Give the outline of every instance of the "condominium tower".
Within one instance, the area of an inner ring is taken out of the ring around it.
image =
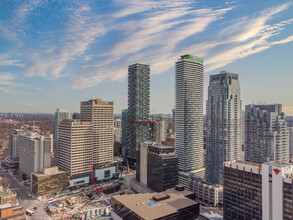
[[[175,147],[179,162],[179,171],[188,171],[198,167],[202,167],[204,163],[203,154],[203,75],[204,75],[202,59],[191,55],[182,55],[176,63],[175,80],[175,126],[176,134]]]
[[[81,104],[81,109],[80,113],[82,122],[91,122],[93,127],[93,164],[99,164],[104,163],[113,162],[114,146],[114,107],[113,102],[106,101],[102,101],[102,99],[94,99],[96,100],[82,101]]]
[[[210,77],[210,81],[208,91],[206,122],[206,180],[211,183],[216,184],[222,184],[223,178],[223,165],[224,161],[238,160],[242,160],[242,112],[240,94],[240,89],[238,77],[238,74],[229,73],[221,70],[220,74],[212,75]]]
[[[123,109],[125,110],[122,110],[121,119],[121,127],[122,133],[121,131],[122,135],[121,142],[123,143],[120,143],[124,146],[128,145],[127,144],[127,109]]]
[[[282,104],[276,104],[274,105],[247,105],[245,108],[245,160],[251,162],[260,163],[272,161],[280,163],[285,163],[289,162],[289,134],[287,124],[285,120],[285,116],[282,112]]]
[[[149,124],[150,98],[150,66],[142,64],[133,64],[128,67],[128,100],[127,123],[127,140],[128,148],[127,155],[129,158],[136,159],[136,151],[141,143],[149,139]]]
[[[289,159],[293,159],[293,127],[289,127],[288,129],[289,133]]]

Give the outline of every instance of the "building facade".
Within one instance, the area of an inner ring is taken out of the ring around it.
[[[293,127],[289,127],[288,129],[289,133],[289,159],[293,159]]]
[[[136,152],[139,147],[140,143],[149,140],[149,124],[150,98],[150,66],[142,64],[133,64],[128,67],[128,100],[127,123],[127,145],[128,147],[127,156],[135,160],[136,156]]]
[[[288,220],[293,218],[293,209],[292,207],[293,195],[292,191],[293,187],[293,164],[282,164],[274,162],[267,162],[262,164],[240,161],[231,161],[225,162],[224,175],[224,219],[230,220],[231,219],[247,219],[280,220],[278,219]]]
[[[282,104],[276,104],[274,105],[247,105],[245,108],[245,161],[255,162],[258,163],[262,163],[270,161],[274,161],[280,163],[289,163],[289,133],[284,113],[282,113]]]
[[[179,170],[184,171],[192,170],[194,168],[200,167],[204,165],[203,150],[203,77],[204,73],[203,68],[203,62],[201,58],[190,55],[183,55],[176,63],[175,70],[175,128],[176,132],[175,147],[179,162]]]
[[[124,146],[128,145],[127,144],[127,109],[123,109],[125,110],[122,110],[121,119],[121,131],[122,129],[121,133],[122,132],[121,144]]]
[[[71,176],[81,174],[88,173],[90,172],[89,163],[93,166],[93,126],[91,122],[82,122],[79,120],[68,120],[66,121],[62,121],[59,126],[58,153],[60,159],[58,161],[58,166],[63,170],[70,173]]]
[[[143,185],[156,192],[161,192],[174,187],[178,184],[178,158],[176,154],[173,146],[165,146],[151,142],[146,142],[141,144],[137,157],[137,164],[138,162],[136,173],[138,183],[139,181]]]
[[[163,143],[162,142],[162,141],[166,141],[167,133],[167,129],[168,125],[167,118],[166,116],[162,116],[158,117],[153,117],[150,125],[151,137],[152,141],[154,141],[159,144]]]
[[[109,163],[113,162],[114,150],[114,106],[113,102],[106,101],[102,101],[102,99],[94,99],[96,100],[82,101],[81,104],[81,122],[88,122],[92,123],[93,135],[93,164]]]
[[[221,70],[220,74],[212,75],[210,77],[210,81],[208,91],[206,122],[206,181],[213,184],[222,184],[223,180],[223,165],[224,161],[238,160],[242,160],[242,103],[240,97],[240,87],[238,78],[238,74],[229,73]]]
[[[57,140],[58,138],[58,127],[61,121],[66,120],[71,118],[70,113],[69,114],[68,110],[63,109],[59,109],[59,107],[55,113],[54,128],[54,140]]]
[[[223,179],[224,189],[223,201],[224,209],[224,219],[228,220],[249,219],[262,220],[262,182],[261,169],[259,164],[247,162],[237,161],[232,161],[230,162],[225,162]]]
[[[51,152],[53,141],[53,136],[51,135],[40,135],[34,132],[32,132],[27,134],[19,136],[19,169],[22,173],[27,175],[28,176],[35,172],[40,172],[45,168],[47,168],[51,166]]]
[[[122,135],[122,130],[121,126],[122,124],[121,119],[115,119],[114,122],[114,140],[117,142],[121,143]]]

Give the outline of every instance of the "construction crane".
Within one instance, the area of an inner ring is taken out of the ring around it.
[[[92,179],[93,179],[96,191],[99,196],[100,198],[101,196],[101,189],[97,187],[97,186],[94,175],[93,170],[90,163],[88,163],[89,165],[92,177]]]

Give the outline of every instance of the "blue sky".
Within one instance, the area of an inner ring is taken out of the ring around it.
[[[207,96],[207,87],[210,74],[216,74],[223,70],[239,74],[243,105],[254,103],[282,103],[287,115],[293,115],[293,6],[292,1],[277,1],[269,0],[263,1],[247,0],[243,1],[199,0],[152,0],[85,0],[81,1],[75,0],[9,0],[0,2],[0,112],[53,112],[58,108],[65,108],[71,111],[79,111],[79,101],[95,98],[114,101],[116,113],[127,107],[127,66],[137,62],[151,65],[151,112],[162,113],[170,113],[174,103],[174,63],[180,56],[187,53],[204,57],[205,74],[204,107]]]

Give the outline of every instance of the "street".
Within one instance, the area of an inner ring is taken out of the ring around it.
[[[41,220],[49,220],[50,218],[45,212],[40,201],[33,199],[30,198],[24,186],[18,182],[16,178],[11,174],[7,173],[6,174],[1,166],[0,167],[0,176],[3,177],[7,177],[10,181],[10,188],[14,190],[17,193],[20,204],[21,205],[23,206],[24,211],[28,209],[32,210],[35,214],[32,216],[31,217],[26,215],[26,219]],[[37,207],[37,210],[34,210],[34,207]]]

